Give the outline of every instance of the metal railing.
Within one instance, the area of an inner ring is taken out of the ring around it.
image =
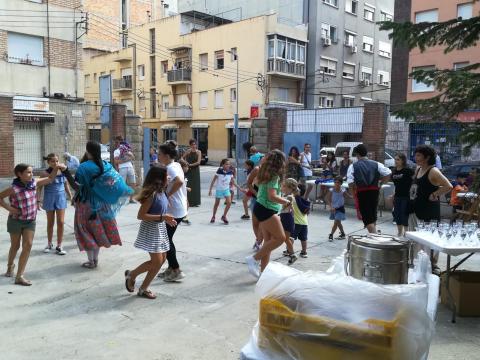
[[[281,59],[268,59],[267,66],[268,72],[276,72],[298,76],[305,76],[305,64],[299,63],[294,62]]]
[[[47,63],[46,59],[33,59],[29,57],[22,58],[10,56],[6,56],[6,60],[11,63],[15,63],[27,65],[40,66],[45,66],[48,64]]]
[[[170,119],[192,119],[192,108],[188,106],[180,106],[176,107],[169,107],[168,110],[167,117]]]
[[[120,79],[113,79],[112,82],[112,86],[113,90],[130,90],[133,88],[132,83],[132,76],[125,76]]]
[[[191,81],[191,70],[189,69],[178,69],[176,70],[172,70],[168,71],[168,82],[176,82],[187,81]]]

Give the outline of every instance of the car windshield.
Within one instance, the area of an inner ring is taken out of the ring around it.
[[[335,156],[338,157],[342,157],[344,152],[350,153],[350,147],[337,147],[335,152]]]

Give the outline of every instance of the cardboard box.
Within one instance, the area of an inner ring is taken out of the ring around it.
[[[462,271],[456,271],[450,275],[450,290],[457,307],[457,315],[468,317],[480,316],[480,272]],[[441,303],[451,308],[448,299],[446,288],[446,277],[444,273],[441,279]]]

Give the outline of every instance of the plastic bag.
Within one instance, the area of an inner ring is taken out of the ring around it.
[[[370,359],[422,359],[427,355],[434,328],[434,324],[427,312],[427,286],[423,284],[384,286],[362,281],[339,274],[330,274],[309,271],[304,273],[283,265],[271,262],[257,283],[256,292],[260,300],[260,312],[259,321],[253,330],[251,340],[242,351],[242,359],[260,359],[281,360],[285,359],[308,360],[326,359],[330,360],[351,359],[359,360]]]

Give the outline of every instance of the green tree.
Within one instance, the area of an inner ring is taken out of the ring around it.
[[[478,108],[480,104],[480,73],[476,70],[480,69],[480,63],[476,62],[457,70],[447,69],[418,70],[411,73],[411,78],[429,85],[434,85],[438,95],[428,99],[409,102],[398,108],[395,112],[396,116],[416,121],[453,121],[459,113],[468,109]],[[394,46],[406,46],[410,49],[419,48],[422,53],[435,46],[443,46],[445,54],[457,50],[461,50],[471,47],[476,46],[480,36],[480,16],[464,20],[459,18],[443,22],[424,22],[416,24],[409,22],[402,23],[386,22],[381,22],[380,30],[392,31],[389,38],[393,39]],[[480,118],[475,124],[466,128],[462,133],[460,139],[464,146],[464,153],[469,154],[473,146],[480,145]]]

